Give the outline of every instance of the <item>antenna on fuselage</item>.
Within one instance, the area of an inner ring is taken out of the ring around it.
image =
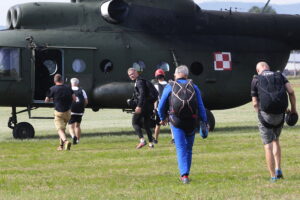
[[[264,13],[269,4],[271,0],[268,0],[264,7],[263,8],[261,13]]]

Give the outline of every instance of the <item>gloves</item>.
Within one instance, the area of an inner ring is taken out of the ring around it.
[[[206,122],[200,121],[200,125],[199,132],[200,136],[204,139],[208,137],[208,126]]]

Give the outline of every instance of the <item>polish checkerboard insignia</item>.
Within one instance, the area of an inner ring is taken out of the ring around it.
[[[232,70],[232,66],[231,53],[229,52],[215,52],[214,55],[214,69],[218,71],[228,70],[230,71]]]

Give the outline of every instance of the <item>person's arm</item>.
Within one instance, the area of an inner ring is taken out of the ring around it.
[[[254,77],[251,83],[251,89],[252,103],[255,111],[258,112],[259,110],[258,94],[257,85],[258,81],[257,76],[254,76]]]
[[[146,94],[145,89],[146,91],[146,85],[145,81],[144,81],[140,79],[138,81],[137,79],[136,86],[139,93],[138,97],[136,98],[138,99],[137,106],[135,109],[135,113],[139,114],[140,113],[142,112],[142,107],[144,106],[146,99]]]
[[[288,81],[285,85],[286,89],[288,93],[291,106],[291,113],[297,113],[296,106],[296,98],[295,93],[290,83]]]
[[[194,87],[196,94],[197,101],[198,107],[199,112],[198,113],[199,116],[202,121],[207,123],[207,117],[205,108],[203,102],[201,95],[201,93],[199,89],[195,84]]]
[[[160,100],[158,106],[158,114],[162,124],[164,124],[166,121],[165,111],[165,107],[172,89],[171,85],[168,84],[164,89]]]
[[[88,98],[86,92],[83,90],[82,90],[85,102],[84,100],[84,106],[86,107],[88,103]]]
[[[44,101],[46,102],[44,103],[48,103],[53,101],[53,94],[51,88],[47,91],[46,97]]]
[[[252,98],[252,103],[254,108],[257,113],[258,111],[258,98],[254,96]]]

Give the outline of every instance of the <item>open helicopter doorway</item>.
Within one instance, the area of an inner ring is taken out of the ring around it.
[[[53,79],[55,74],[61,74],[63,77],[63,51],[59,49],[48,49],[44,50],[35,50],[35,83],[34,102],[37,103],[43,103],[46,96],[46,94],[50,87],[54,85]]]

